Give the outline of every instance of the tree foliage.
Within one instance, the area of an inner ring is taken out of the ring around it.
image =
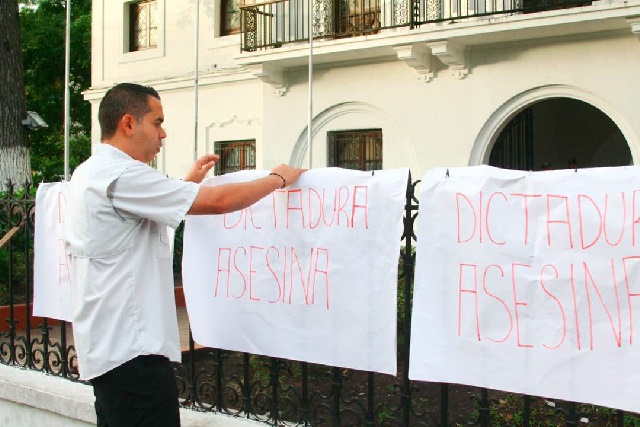
[[[26,101],[28,110],[36,111],[50,126],[30,133],[30,154],[34,181],[58,181],[64,174],[64,122],[65,64],[66,0],[32,0],[29,7],[21,7],[20,13]],[[91,60],[91,0],[71,0],[70,53],[71,57],[70,66],[70,170],[90,156],[90,131],[91,121],[90,104],[83,99],[82,92],[90,86]]]

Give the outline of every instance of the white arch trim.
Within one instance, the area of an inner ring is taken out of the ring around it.
[[[491,150],[496,139],[502,130],[515,115],[526,107],[540,101],[555,98],[570,98],[588,103],[606,114],[616,125],[620,130],[628,144],[635,164],[637,156],[637,137],[625,118],[617,109],[603,99],[586,90],[576,87],[565,85],[551,85],[530,89],[515,96],[499,107],[490,117],[480,131],[477,136],[472,149],[469,161],[469,166],[487,164]]]
[[[398,124],[396,119],[392,115],[381,109],[368,103],[356,101],[351,101],[337,104],[326,109],[317,115],[312,122],[312,144],[316,139],[316,135],[321,132],[325,131],[327,125],[332,121],[339,117],[347,114],[360,113],[368,114],[379,119],[382,126],[394,134],[399,136],[398,140],[393,142],[400,145],[402,150],[406,153],[409,159],[409,166],[410,170],[418,170],[417,156],[413,147],[410,142],[407,132]],[[307,164],[308,158],[307,154],[308,148],[308,124],[299,135],[290,158],[290,164],[296,167],[303,167]]]

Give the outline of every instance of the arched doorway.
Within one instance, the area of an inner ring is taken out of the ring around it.
[[[489,156],[489,165],[511,169],[534,170],[613,166],[624,166],[632,163],[632,156],[627,142],[621,131],[611,119],[599,109],[586,102],[570,98],[549,98],[531,104],[520,111],[506,124],[495,141]]]

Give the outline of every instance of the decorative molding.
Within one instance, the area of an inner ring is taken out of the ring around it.
[[[398,59],[402,60],[407,65],[415,70],[418,75],[418,79],[428,82],[433,79],[434,75],[432,64],[432,57],[426,45],[422,44],[409,44],[405,45],[399,45],[393,47]]]
[[[220,140],[229,139],[250,139],[248,138],[237,138],[236,135],[249,134],[255,134],[259,128],[255,127],[260,125],[262,122],[259,117],[241,118],[234,114],[233,116],[216,121],[211,122],[205,126],[205,153],[213,153],[216,137],[221,137],[220,133],[227,127],[233,128],[223,135],[235,135],[231,138],[220,138]],[[250,126],[254,126],[252,131]]]
[[[634,17],[626,18],[626,22],[630,25],[631,31],[640,41],[640,16],[636,16]]]
[[[450,68],[451,71],[451,75],[457,78],[457,79],[461,79],[465,78],[468,74],[468,68],[456,69],[458,68]]]
[[[469,72],[464,46],[459,45],[447,40],[444,40],[435,42],[427,43],[433,55],[437,57],[440,61],[448,67],[454,77],[461,79],[467,76]]]
[[[286,86],[281,86],[283,87],[275,88],[274,89],[274,94],[276,94],[278,96],[284,96],[288,91],[288,87]]]
[[[246,67],[254,76],[273,87],[275,93],[279,96],[282,96],[289,90],[285,83],[285,75],[284,70],[280,67],[272,66],[261,64],[248,64]]]
[[[216,127],[222,128],[227,126],[236,124],[241,125],[248,126],[255,123],[259,124],[261,121],[257,118],[241,119],[236,115],[234,115],[230,118],[225,120],[215,121],[206,126],[207,129],[211,128]]]

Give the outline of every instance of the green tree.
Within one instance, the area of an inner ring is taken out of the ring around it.
[[[64,119],[66,0],[39,0],[30,2],[33,6],[20,8],[20,17],[25,90],[27,109],[37,111],[50,127],[30,133],[30,155],[34,181],[58,181],[64,174]],[[90,155],[90,129],[91,121],[90,104],[83,99],[82,92],[90,86],[91,58],[91,0],[71,0],[71,15],[70,106],[70,169],[72,170]]]

